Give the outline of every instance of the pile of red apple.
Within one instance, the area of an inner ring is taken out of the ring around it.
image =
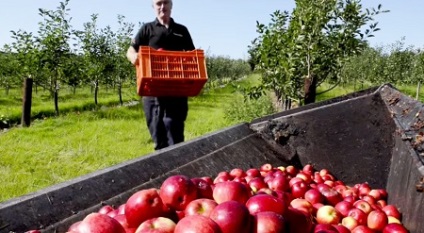
[[[68,229],[68,233],[319,233],[369,233],[398,233],[409,232],[401,223],[401,214],[397,207],[387,203],[387,192],[383,189],[374,189],[366,182],[349,186],[337,179],[326,169],[316,170],[309,164],[300,169],[293,166],[275,167],[269,164],[265,164],[258,168],[244,170],[237,168],[219,173],[216,177],[198,177],[190,178],[184,175],[169,176],[158,189],[146,189],[136,192],[123,204],[115,209],[109,205],[104,206],[97,212],[89,214],[81,221],[75,223]]]

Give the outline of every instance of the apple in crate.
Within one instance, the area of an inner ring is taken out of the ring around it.
[[[221,231],[219,225],[214,221],[211,218],[200,215],[193,215],[191,216],[187,216],[183,218],[179,221],[178,222],[175,228],[174,233],[221,233]]]
[[[188,204],[193,200],[197,199],[197,193],[198,191],[196,186],[190,178],[184,175],[174,175],[167,178],[161,185],[159,193],[160,197],[165,205],[174,210],[183,211]]]
[[[286,231],[286,222],[285,218],[281,215],[271,211],[267,211],[258,213],[254,216],[253,223],[253,233],[283,233],[287,232],[288,233],[288,231]]]
[[[81,233],[94,233],[92,232],[101,233],[126,233],[125,230],[118,221],[111,217],[107,215],[98,213],[94,213],[88,214],[78,225],[76,228],[76,232]]]
[[[170,219],[169,218],[161,217],[155,217],[157,218],[152,218],[145,221],[139,225],[135,232],[136,233],[173,233],[175,229],[176,225],[176,223]]]
[[[254,215],[260,212],[268,211],[272,211],[279,214],[284,215],[289,205],[289,203],[287,203],[283,200],[274,196],[267,194],[257,194],[251,197],[250,197],[248,201],[246,202],[246,206],[251,214]]]
[[[249,211],[245,205],[239,202],[235,201],[228,201],[220,204],[216,206],[210,214],[210,218],[216,222],[220,227],[222,233],[235,233],[233,232],[242,233],[250,233],[251,223],[252,217],[249,212]]]
[[[334,206],[328,205],[324,205],[317,210],[316,217],[317,222],[323,224],[338,224],[340,221],[341,217]]]
[[[228,201],[232,200],[237,201],[243,204],[245,204],[248,199],[250,198],[251,194],[251,190],[245,185],[239,182],[233,181],[225,181],[216,184],[213,190],[213,199],[219,204]]]
[[[384,228],[388,223],[388,218],[385,212],[384,212],[380,210],[374,210],[370,212],[367,217],[367,226],[371,229],[375,230],[376,231],[382,231]]]
[[[409,232],[402,224],[394,223],[390,223],[385,226],[382,232],[383,233],[409,233]]]
[[[197,215],[202,215],[208,217],[209,217],[211,213],[215,208],[218,205],[216,201],[211,199],[203,198],[199,198],[201,199],[196,199],[190,202],[186,207],[184,211],[184,216]]]
[[[126,217],[127,221],[129,227],[137,227],[143,222],[148,219],[161,216],[165,213],[163,206],[164,206],[157,189],[152,188],[150,189],[144,189],[137,192],[130,196],[125,205],[125,209],[124,213]]]

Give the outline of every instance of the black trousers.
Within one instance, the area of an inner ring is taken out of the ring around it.
[[[150,134],[155,144],[155,150],[161,149],[184,141],[184,123],[187,117],[188,109],[188,97],[142,97],[143,108]]]

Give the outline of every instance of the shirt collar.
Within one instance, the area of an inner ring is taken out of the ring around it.
[[[170,18],[169,28],[170,27],[172,27],[175,23],[173,19],[174,18]],[[155,21],[155,25],[162,25],[156,17],[154,23]]]

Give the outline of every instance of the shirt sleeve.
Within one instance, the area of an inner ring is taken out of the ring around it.
[[[143,24],[143,26],[141,28],[132,40],[131,42],[131,46],[138,52],[140,46],[146,46],[149,44],[148,29],[147,25],[145,24]]]
[[[187,28],[185,28],[186,34],[186,39],[187,37],[186,42],[185,49],[189,51],[192,50],[196,49],[195,48],[192,38]]]

